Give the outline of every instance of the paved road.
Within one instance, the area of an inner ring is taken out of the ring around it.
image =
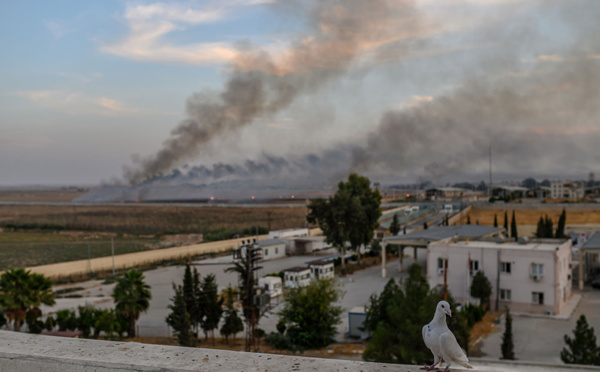
[[[165,319],[169,312],[168,307],[171,298],[174,294],[172,283],[181,284],[185,266],[171,266],[144,272],[147,284],[151,286],[152,298],[148,312],[141,315],[138,323],[140,336],[166,336],[171,334],[165,322]],[[388,277],[385,279],[381,278],[381,266],[375,266],[346,277],[337,279],[345,293],[339,304],[343,309],[342,322],[338,327],[338,340],[343,341],[344,335],[348,330],[348,319],[347,312],[355,306],[365,306],[372,293],[380,293],[389,279],[393,277],[397,280],[407,275],[406,270],[399,274],[397,261],[391,261],[386,265]],[[78,292],[86,297],[78,299],[58,299],[56,305],[50,308],[42,308],[44,314],[66,308],[75,308],[86,303],[103,308],[108,308],[114,306],[110,294],[115,284],[104,285],[98,280],[59,286],[54,289],[69,287],[83,287],[87,289]],[[302,265],[316,258],[312,256],[294,256],[281,259],[261,262],[263,267],[259,272],[260,276],[279,271],[295,266]],[[237,275],[233,273],[224,273],[225,265],[208,265],[204,266],[196,266],[201,275],[215,274],[220,291],[231,283],[234,287],[237,283]],[[261,320],[260,325],[267,333],[275,331],[278,318],[276,314],[281,308],[277,307]],[[231,256],[217,258],[198,261],[198,263],[227,263],[232,261]],[[418,262],[425,267],[426,254],[425,250],[419,250]],[[414,261],[412,257],[404,260],[405,268]]]
[[[600,290],[586,288],[582,293],[582,298],[577,308],[568,320],[559,320],[543,318],[536,318],[525,316],[513,316],[513,337],[515,354],[517,359],[521,360],[538,361],[550,363],[562,363],[559,352],[566,346],[562,337],[566,334],[572,337],[577,320],[583,313],[586,317],[589,325],[595,329],[596,337],[600,337]],[[496,359],[501,357],[501,351],[500,347],[504,330],[504,321],[501,322],[500,331],[489,336],[483,342],[482,352],[487,354],[483,357]]]

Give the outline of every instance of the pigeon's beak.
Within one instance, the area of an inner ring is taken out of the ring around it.
[[[451,317],[452,317],[452,314],[450,309],[449,309],[447,310],[446,311],[447,315]]]

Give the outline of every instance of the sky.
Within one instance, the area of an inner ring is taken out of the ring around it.
[[[487,179],[489,145],[494,152],[494,170],[508,177],[538,176],[587,178],[599,162],[600,29],[594,16],[600,13],[598,0],[410,0],[338,1],[320,0],[120,1],[56,1],[1,2],[0,12],[0,185],[145,183],[149,181],[201,183],[240,179],[317,179],[331,183],[354,171],[391,183],[425,178],[440,183],[455,179]]]

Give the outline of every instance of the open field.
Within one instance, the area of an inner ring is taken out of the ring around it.
[[[15,267],[28,267],[69,261],[84,260],[88,258],[88,244],[91,258],[111,256],[111,241],[109,236],[94,234],[72,234],[49,232],[22,232],[6,232],[0,233],[0,271]],[[160,240],[153,237],[132,237],[114,236],[115,255],[143,251],[160,247]]]
[[[27,202],[68,202],[86,193],[86,191],[68,189],[63,190],[50,190],[28,191],[6,190],[0,190],[0,201]]]
[[[87,231],[99,231],[142,234],[189,233],[206,233],[214,230],[226,228],[234,232],[257,225],[274,229],[280,229],[305,225],[306,208],[298,207],[255,207],[251,208],[237,207],[207,207],[136,205],[28,205],[15,204],[13,205],[0,205],[0,226],[14,225],[26,228],[42,227],[40,228]]]
[[[507,205],[489,207],[483,206],[474,206],[469,215],[473,225],[478,221],[480,225],[493,225],[495,214],[497,217],[499,226],[503,226],[504,222],[504,210],[508,212],[509,225],[512,218],[512,211],[515,210],[515,215],[519,228],[523,227],[522,234],[526,234],[530,231],[535,232],[540,217],[547,215],[553,220],[554,227],[556,227],[564,205],[555,207],[551,206],[537,205],[536,206],[505,204]],[[566,225],[571,226],[575,225],[593,227],[600,224],[600,204],[597,207],[588,205],[584,207],[575,204],[566,207]],[[461,220],[461,223],[467,223],[466,217]]]

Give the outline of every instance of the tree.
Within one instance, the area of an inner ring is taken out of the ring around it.
[[[50,306],[55,304],[51,281],[43,275],[31,272],[22,268],[6,270],[0,277],[0,308],[3,308],[5,316],[9,323],[13,323],[13,330],[19,331],[28,313],[30,320],[36,319],[42,315],[39,306],[43,304]]]
[[[391,224],[389,229],[391,234],[394,236],[396,236],[399,232],[400,230],[400,226],[398,220],[397,214],[394,214],[394,216]]]
[[[428,229],[428,225],[426,221],[423,223],[423,228],[424,230]]]
[[[289,289],[284,296],[284,307],[279,314],[287,328],[286,333],[292,345],[299,349],[316,349],[324,347],[335,341],[334,337],[337,332],[336,327],[341,321],[342,308],[335,304],[343,294],[333,279],[312,281],[308,286]]]
[[[512,216],[511,227],[511,237],[512,237],[516,240],[514,241],[518,241],[518,237],[517,226],[515,215],[515,211],[513,210]]]
[[[171,304],[167,306],[171,311],[171,312],[166,319],[167,324],[174,329],[174,333],[177,337],[178,341],[181,346],[194,347],[197,345],[197,340],[192,331],[192,321],[189,312],[187,311],[185,295],[182,286],[177,286],[173,283],[173,287],[175,294],[173,298],[171,298]]]
[[[551,186],[551,182],[548,180],[547,179],[543,180],[540,184],[542,186],[549,187]]]
[[[534,189],[537,185],[537,181],[533,178],[526,178],[526,179],[522,181],[522,186],[529,189]]]
[[[561,352],[561,359],[564,363],[571,364],[596,365],[600,365],[600,349],[597,345],[593,327],[589,327],[585,315],[581,315],[577,322],[575,329],[573,331],[574,337],[572,338],[568,337],[568,335],[564,335],[564,340],[567,346]]]
[[[376,362],[414,364],[430,362],[431,353],[422,340],[421,327],[431,321],[435,307],[439,301],[443,299],[443,294],[435,290],[430,290],[420,265],[414,263],[409,269],[409,277],[398,286],[392,278],[379,296],[371,296],[364,325],[365,329],[373,332],[372,336],[363,355],[363,359]],[[464,347],[468,347],[469,327],[466,317],[461,313],[453,310],[453,317],[447,319],[449,327],[455,335],[460,345]],[[448,301],[453,304],[453,299],[448,295]]]
[[[504,228],[507,235],[508,237],[509,232],[508,223],[508,219],[507,212],[505,209],[504,216]]]
[[[506,312],[505,323],[505,330],[502,339],[501,349],[502,355],[502,359],[513,360],[515,359],[514,351],[514,347],[512,333],[512,317],[508,308],[507,308]]]
[[[205,334],[205,340],[208,340],[208,332],[211,331],[213,344],[214,346],[214,329],[217,328],[223,312],[222,306],[223,304],[223,298],[219,298],[218,293],[218,287],[216,283],[216,278],[214,274],[210,274],[205,276],[201,283],[201,291],[202,295],[199,302],[199,307],[204,315],[204,316],[200,322],[200,324]]]
[[[480,299],[480,303],[488,308],[489,308],[489,299],[491,295],[492,291],[492,287],[490,282],[482,271],[478,271],[473,278],[470,291],[471,296]]]
[[[545,237],[550,238],[554,237],[553,236],[553,222],[551,218],[547,215],[546,214],[545,221],[545,227],[544,229],[545,233]]]
[[[96,333],[104,332],[109,340],[115,340],[115,333],[120,335],[120,325],[115,311],[111,309],[107,310],[102,310],[97,319],[94,326]]]
[[[497,215],[495,213],[494,218],[494,225],[492,226],[497,227],[498,227]]]
[[[237,291],[230,286],[224,291],[225,305],[225,312],[223,324],[220,330],[221,335],[225,337],[226,343],[229,343],[229,337],[233,335],[233,339],[235,342],[235,335],[240,332],[244,330],[243,322],[239,316],[237,311],[235,308],[235,298],[237,295]]]
[[[559,218],[558,225],[556,231],[555,237],[558,238],[563,238],[565,237],[564,233],[566,222],[566,211],[564,208]]]
[[[196,332],[198,331],[198,325],[204,316],[199,303],[202,296],[200,286],[200,277],[198,272],[195,267],[193,273],[188,262],[184,272],[182,292],[188,314],[193,327]]]
[[[326,200],[321,198],[313,200],[308,206],[309,212],[306,219],[310,223],[317,223],[326,237],[328,243],[336,247],[341,251],[342,259],[342,271],[345,272],[345,246],[346,242],[350,243],[351,250],[357,251],[360,263],[360,247],[367,244],[373,239],[374,231],[379,225],[378,219],[381,215],[381,195],[378,190],[371,190],[369,179],[352,173],[346,182],[339,182],[338,189],[335,195]]]
[[[403,230],[403,235],[406,235],[407,234],[406,229],[406,225],[404,225]]]
[[[146,312],[149,306],[149,301],[152,297],[149,286],[144,281],[144,275],[136,269],[132,269],[125,273],[123,277],[119,278],[112,294],[116,307],[117,312],[128,320],[128,337],[135,337],[135,324],[142,312]]]
[[[544,219],[541,215],[540,218],[538,222],[536,232],[536,236],[537,238],[541,238],[545,237],[546,232],[545,230],[545,226]]]
[[[470,215],[468,215],[467,218],[467,224],[470,225],[471,223]]]

